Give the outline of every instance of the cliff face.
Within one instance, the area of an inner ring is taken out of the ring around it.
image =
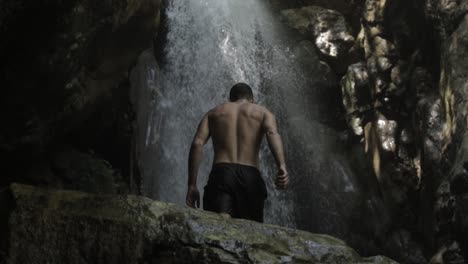
[[[384,257],[362,258],[342,241],[326,235],[320,235],[269,225],[264,225],[251,221],[226,219],[220,215],[154,201],[143,197],[129,196],[94,195],[70,191],[53,191],[36,188],[30,186],[14,184],[7,190],[1,193],[3,198],[9,199],[10,208],[1,214],[0,223],[1,234],[9,237],[9,243],[3,248],[6,253],[6,263],[176,263],[374,263],[397,263]]]
[[[86,186],[101,185],[97,188],[108,192],[125,191],[132,181],[126,176],[130,174],[129,156],[132,130],[132,113],[129,100],[129,89],[128,72],[140,53],[151,46],[159,27],[160,0],[128,1],[62,1],[58,0],[41,2],[27,1],[1,1],[0,6],[0,54],[2,62],[0,68],[0,80],[3,92],[0,105],[0,116],[2,120],[2,129],[0,133],[0,153],[2,157],[1,169],[7,177],[1,177],[0,187],[12,181],[92,191]],[[84,174],[92,175],[85,179]]]
[[[425,247],[432,262],[456,263],[465,261],[460,248],[460,242],[454,236],[463,230],[456,228],[455,217],[466,213],[455,208],[457,203],[463,203],[453,194],[450,181],[462,171],[461,162],[463,155],[460,151],[467,127],[467,77],[459,71],[466,71],[466,54],[468,46],[466,35],[466,2],[434,3],[428,1],[422,6],[402,2],[366,1],[362,27],[358,37],[357,47],[363,51],[361,63],[351,65],[342,83],[344,100],[350,125],[356,134],[364,139],[366,151],[369,155],[385,201],[392,207],[394,222],[401,222],[400,228],[410,231],[413,237],[423,236]],[[357,96],[359,90],[368,94],[365,101]]]
[[[365,151],[368,162],[378,183],[376,187],[389,213],[390,225],[370,221],[369,225],[380,231],[370,236],[377,247],[396,259],[409,263],[466,263],[466,257],[466,193],[466,152],[468,98],[467,59],[467,21],[468,3],[464,1],[381,1],[377,0],[357,1],[331,1],[326,3],[313,1],[271,1],[280,11],[285,23],[316,44],[316,48],[322,53],[323,59],[342,79],[341,84],[344,112],[351,134],[349,141],[350,147],[359,145]],[[404,253],[409,247],[412,252],[411,256]],[[354,16],[348,13],[355,10]],[[331,57],[330,50],[336,53]],[[329,47],[328,52],[322,47]]]

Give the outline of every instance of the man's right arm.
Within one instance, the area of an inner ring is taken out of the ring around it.
[[[278,130],[276,119],[274,115],[270,111],[265,111],[262,127],[265,133],[269,147],[275,159],[278,170],[278,175],[276,181],[276,186],[280,189],[285,189],[289,182],[289,177],[287,172],[284,152],[282,140]]]

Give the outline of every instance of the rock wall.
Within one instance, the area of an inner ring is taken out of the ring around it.
[[[442,2],[435,1],[417,2],[367,0],[365,4],[360,32],[357,37],[356,48],[362,52],[360,61],[349,66],[348,72],[342,79],[343,102],[345,106],[348,123],[357,137],[362,138],[363,145],[373,165],[374,173],[379,182],[383,199],[391,210],[393,227],[387,231],[391,233],[404,231],[406,235],[391,244],[383,245],[384,250],[396,258],[409,263],[425,263],[424,256],[433,263],[464,263],[464,257],[455,234],[463,231],[455,225],[457,215],[463,214],[463,204],[451,190],[450,180],[460,172],[463,155],[460,151],[467,127],[467,78],[459,72],[466,71],[466,23],[464,17],[467,3],[454,1]],[[421,258],[410,260],[394,250],[406,240],[423,248]]]
[[[168,263],[324,263],[397,263],[385,257],[362,258],[342,241],[329,236],[309,233],[271,225],[264,225],[252,221],[227,219],[221,215],[150,200],[146,198],[134,196],[91,195],[79,192],[46,190],[24,185],[13,184],[9,189],[1,193],[0,197],[10,197],[10,207],[6,214],[0,214],[0,234],[8,236],[10,241],[2,249],[6,251],[4,263]]]
[[[0,82],[3,88],[0,106],[0,116],[3,122],[0,138],[0,155],[3,161],[0,167],[5,176],[0,181],[0,186],[6,186],[12,181],[74,189],[111,192],[128,190],[132,180],[127,177],[130,173],[130,154],[133,112],[130,105],[128,72],[142,51],[151,47],[160,23],[160,0],[124,1],[104,1],[98,2],[83,0],[64,1],[54,0],[42,2],[32,1],[7,1],[0,2],[0,54],[2,62],[0,68]],[[85,162],[87,169],[71,176],[66,171],[74,171],[80,162]],[[103,167],[110,167],[106,173],[100,173]]]
[[[365,254],[377,250],[406,263],[465,263],[468,252],[465,238],[466,230],[466,171],[462,165],[466,161],[466,144],[468,120],[468,81],[466,75],[467,26],[466,18],[468,2],[427,0],[409,1],[368,0],[364,1],[269,1],[278,9],[285,23],[313,42],[316,48],[323,56],[323,62],[329,65],[338,76],[342,76],[341,86],[344,112],[351,136],[347,139],[352,149],[358,146],[363,149],[378,185],[368,184],[385,204],[377,210],[388,212],[388,217],[369,218],[369,228],[379,231],[369,235],[376,248],[359,248]],[[374,204],[363,205],[363,213],[371,211]]]

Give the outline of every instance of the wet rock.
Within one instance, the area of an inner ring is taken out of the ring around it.
[[[77,190],[86,192],[107,194],[128,193],[129,187],[122,175],[121,171],[115,168],[107,161],[91,150],[83,151],[68,147],[52,151],[41,158],[36,159],[32,164],[27,164],[28,172],[23,177],[18,180],[39,186],[61,189],[72,190]]]
[[[387,119],[382,115],[378,115],[377,119],[375,122],[376,127],[376,131],[380,144],[380,149],[387,152],[395,152],[396,150],[396,141],[397,123],[396,121]]]
[[[433,79],[431,75],[428,71],[428,70],[422,67],[416,67],[412,72],[411,74],[410,81],[409,85],[413,91],[414,96],[418,99],[420,99],[430,94],[433,90]]]
[[[367,59],[367,68],[370,74],[375,75],[379,73],[379,68],[377,66],[377,58],[378,57],[372,56]]]
[[[6,257],[6,263],[81,263],[85,262],[102,263],[397,263],[385,257],[362,258],[342,241],[326,235],[321,235],[243,220],[230,220],[220,215],[155,201],[146,198],[134,196],[126,196],[94,195],[69,191],[51,191],[15,184],[2,194],[10,197],[9,212],[1,215],[0,223],[9,225],[6,230],[4,225],[1,230],[7,232],[9,245]]]
[[[461,195],[468,194],[468,171],[464,170],[462,170],[464,171],[458,174],[452,179],[451,184],[451,192],[455,194],[456,195]]]
[[[396,66],[392,68],[391,73],[391,80],[395,85],[399,86],[403,84],[403,82],[408,78],[405,76],[407,72],[407,65],[403,60],[402,62],[401,60],[397,62]]]
[[[434,210],[436,215],[436,223],[435,221],[436,228],[435,228],[438,233],[439,240],[445,240],[450,241],[449,235],[452,235],[450,229],[455,221],[455,214],[456,198],[451,194],[450,189],[450,183],[444,181],[438,188],[436,193],[437,199]],[[439,241],[439,244],[446,244],[446,241]]]
[[[451,192],[451,184],[446,181],[443,181],[437,190],[436,195],[437,198],[434,210],[435,216],[436,245],[438,249],[437,253],[432,258],[430,263],[449,263],[451,264],[466,263],[466,261],[458,241],[465,243],[465,239],[461,237],[459,232],[463,233],[463,225],[460,216],[465,214],[463,206],[464,201],[458,197],[454,196]]]
[[[365,64],[361,63],[357,63],[349,66],[348,71],[341,81],[343,104],[346,111],[348,124],[356,135],[363,135],[362,113],[369,109],[371,104],[371,94],[368,88],[369,80],[367,69]]]
[[[95,193],[105,193],[112,194],[117,192],[117,185],[114,179],[115,172],[109,162],[98,158],[90,154],[84,153],[71,149],[57,152],[52,161],[51,168],[60,180],[56,188],[62,188],[72,190],[76,190]],[[48,186],[54,186],[53,184]]]
[[[447,40],[443,46],[441,57],[441,77],[439,92],[442,96],[443,107],[447,117],[445,125],[446,129],[447,137],[451,137],[454,143],[451,147],[449,160],[456,161],[455,155],[461,147],[468,128],[468,77],[465,72],[468,68],[468,60],[465,59],[468,55],[468,33],[466,29],[468,28],[468,15],[466,15],[461,22],[458,27]]]
[[[153,119],[154,111],[156,111],[156,102],[161,98],[162,94],[160,85],[161,73],[152,49],[148,49],[141,54],[137,62],[130,75],[130,79],[132,86],[130,96],[135,116],[134,126],[132,131],[133,135],[131,154],[131,170],[129,182],[131,189],[138,191],[131,193],[148,194],[152,193],[153,185],[148,183],[142,185],[143,179],[154,179],[155,172],[154,165],[154,157],[157,157],[160,140],[160,131],[157,129],[152,129],[149,135],[148,127]]]
[[[463,173],[453,177],[453,173],[458,171],[464,159],[462,150],[463,141],[467,138],[468,114],[468,81],[466,76],[468,48],[468,1],[425,1],[423,9],[420,3],[399,1],[367,0],[363,10],[361,31],[358,35],[355,48],[361,51],[360,65],[365,65],[368,83],[363,92],[371,93],[366,112],[359,111],[359,102],[350,90],[349,71],[342,81],[343,99],[349,127],[358,135],[364,135],[365,146],[379,183],[385,201],[395,216],[394,220],[407,230],[423,236],[426,244],[436,243],[435,248],[426,248],[422,252],[431,252],[426,257],[446,263],[465,263],[460,259],[461,250],[467,257],[468,247],[466,241],[462,236],[466,209],[464,197],[465,188]],[[378,133],[378,113],[382,113],[387,119],[396,122],[397,128],[392,134],[382,130]],[[359,130],[364,125],[364,133]]]
[[[314,39],[315,44],[322,54],[329,57],[341,59],[346,56],[354,41],[354,39],[344,18],[339,12],[332,10],[326,9],[316,6],[309,6],[298,9],[293,9],[283,10],[281,13],[282,17],[289,26],[297,30],[306,37]]]
[[[381,57],[386,56],[390,56],[390,57],[394,56],[396,52],[396,48],[394,44],[387,40],[379,36],[372,37],[371,35],[373,43],[373,47],[372,53],[376,56]]]
[[[418,130],[421,131],[421,141],[423,149],[423,159],[424,163],[433,166],[437,166],[441,160],[446,149],[451,140],[451,136],[446,121],[446,117],[442,99],[435,96],[430,97],[425,97],[418,102],[416,113],[416,120],[418,120]]]
[[[272,6],[275,10],[281,10],[288,9],[299,8],[307,6],[319,6],[323,8],[335,10],[339,12],[345,16],[347,21],[351,24],[354,32],[358,31],[360,24],[360,18],[356,14],[361,13],[364,5],[365,0],[355,0],[351,1],[343,0],[267,0]]]
[[[395,158],[397,130],[398,125],[396,121],[387,119],[382,113],[377,112],[374,119],[375,119],[365,125],[364,129],[365,151],[370,154],[375,174],[380,183],[387,182],[389,177],[382,177],[382,165],[387,166],[382,161],[383,158]]]
[[[461,250],[458,243],[454,242],[448,246],[442,247],[437,253],[437,254],[432,257],[429,263],[432,264],[462,264],[466,263],[465,259],[462,254]]]
[[[385,243],[386,253],[400,259],[404,259],[405,263],[422,264],[428,263],[420,244],[416,242],[409,231],[402,229],[393,232],[387,236]]]
[[[367,0],[365,3],[364,9],[363,18],[366,22],[371,24],[375,23],[379,23],[383,22],[384,17],[384,13],[386,2],[385,0]]]
[[[465,254],[465,257],[468,257],[465,252],[468,252],[468,194],[464,194],[462,195],[457,196],[457,203],[456,207],[457,221],[455,227],[456,232],[455,237],[460,243],[460,245],[462,249]]]
[[[421,155],[419,150],[415,146],[415,137],[412,133],[407,127],[401,130],[398,142],[399,144],[397,148],[397,159],[394,164],[397,173],[394,174],[392,180],[398,184],[403,189],[407,189],[407,191],[413,192],[418,190],[420,186],[422,178]]]
[[[468,2],[464,1],[456,0],[447,0],[445,1],[433,0],[426,1],[424,9],[426,14],[429,18],[435,22],[436,28],[443,37],[449,36],[458,26],[460,21],[467,12],[468,14]]]
[[[389,59],[389,58],[382,56],[378,57],[377,58],[377,65],[379,72],[385,72],[391,69],[393,65]]]

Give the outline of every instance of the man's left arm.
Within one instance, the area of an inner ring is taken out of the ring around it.
[[[190,207],[195,208],[200,206],[200,195],[197,186],[197,180],[198,172],[201,161],[203,157],[203,148],[210,136],[209,126],[208,119],[208,114],[206,114],[201,121],[199,125],[196,133],[192,142],[189,154],[188,171],[188,190],[186,198],[186,204]]]

